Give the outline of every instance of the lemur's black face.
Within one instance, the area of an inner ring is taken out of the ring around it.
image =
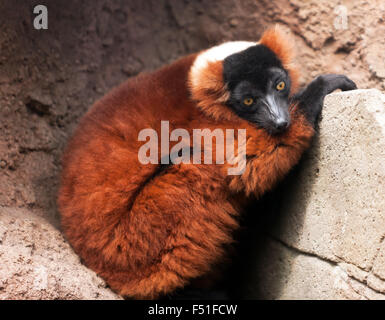
[[[282,132],[290,126],[290,115],[288,109],[288,102],[291,82],[287,71],[283,69],[281,62],[271,50],[262,45],[256,45],[245,50],[227,57],[223,62],[224,80],[230,91],[230,98],[227,103],[234,111],[237,115],[265,129],[271,134],[277,134]]]

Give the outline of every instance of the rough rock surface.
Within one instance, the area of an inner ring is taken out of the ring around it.
[[[255,264],[252,273],[254,279],[248,287],[248,296],[277,299],[385,299],[385,265],[384,260],[385,214],[385,96],[380,91],[373,89],[331,94],[326,99],[318,135],[313,146],[294,173],[279,189],[280,197],[279,214],[279,218],[269,232],[260,256],[264,259],[254,259]]]
[[[94,273],[81,264],[79,258],[72,250],[59,231],[44,219],[31,214],[27,209],[12,209],[0,207],[0,257],[1,261],[0,274],[0,299],[111,299],[120,298],[109,290],[101,279]]]
[[[256,40],[264,29],[277,23],[293,34],[298,48],[298,60],[303,72],[303,84],[319,73],[338,72],[346,73],[363,88],[385,89],[384,61],[385,57],[385,21],[383,15],[385,4],[382,0],[365,1],[361,0],[337,2],[344,5],[342,9],[328,0],[258,0],[189,1],[185,0],[95,0],[91,1],[71,0],[64,1],[46,0],[49,16],[49,30],[33,30],[33,7],[41,2],[37,0],[0,1],[0,11],[3,17],[0,21],[0,216],[1,230],[10,228],[6,241],[17,239],[18,229],[27,238],[28,225],[18,224],[8,228],[9,216],[30,218],[58,235],[53,238],[43,236],[37,246],[48,248],[57,240],[56,246],[65,246],[68,256],[70,251],[58,234],[59,221],[55,203],[61,154],[65,143],[80,118],[94,101],[116,85],[140,72],[154,69],[183,55],[200,50],[227,40]],[[13,294],[15,286],[1,285],[1,298],[32,298],[53,296],[35,293]],[[360,261],[367,271],[373,249],[369,251],[365,262],[366,249],[361,247],[359,261],[347,251],[346,258],[350,263]],[[22,264],[0,263],[0,274],[9,280]],[[385,260],[384,243],[372,271],[378,277],[385,277],[380,264]],[[73,292],[72,297],[94,298],[99,288],[95,285],[90,294]],[[90,277],[67,279],[87,288]],[[329,259],[338,251],[331,252],[322,247],[322,254]],[[20,248],[13,247],[13,252],[24,252],[25,245],[20,244]],[[369,235],[368,242],[375,243],[376,237]],[[347,20],[340,19],[345,7]],[[310,244],[302,240],[301,245],[309,249]],[[54,261],[46,268],[55,270]],[[69,297],[64,291],[57,298]],[[370,283],[379,283],[375,277]],[[0,242],[0,252],[10,253],[3,250]]]

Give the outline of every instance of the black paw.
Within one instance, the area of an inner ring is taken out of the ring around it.
[[[293,97],[294,101],[298,102],[299,109],[303,112],[309,122],[310,122],[314,127],[316,123],[323,106],[324,97],[329,94],[338,89],[345,91],[357,89],[357,87],[355,83],[347,77],[343,75],[331,74],[327,74],[325,75],[321,75],[316,78],[303,90],[298,94]]]
[[[321,87],[323,87],[324,93],[325,95],[329,94],[338,89],[340,89],[343,91],[355,90],[357,87],[355,83],[347,77],[345,75],[331,74],[327,74],[325,75],[321,75],[314,80],[314,81],[318,82]]]

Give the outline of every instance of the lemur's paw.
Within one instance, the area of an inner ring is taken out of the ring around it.
[[[322,110],[324,98],[327,95],[338,89],[345,91],[357,89],[357,87],[354,82],[344,75],[334,74],[325,74],[319,76],[312,81],[310,83],[304,90],[294,96],[294,101],[299,101],[299,107],[305,115],[310,124],[315,125],[317,121]]]
[[[357,87],[355,83],[350,79],[344,75],[336,74],[324,74],[326,75],[321,75],[316,78],[324,88],[325,92],[326,95],[338,89],[340,89],[343,91],[355,90]]]

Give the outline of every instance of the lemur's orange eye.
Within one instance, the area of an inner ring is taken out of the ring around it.
[[[278,91],[282,91],[285,87],[285,83],[286,82],[282,81],[278,83],[276,87],[276,88]]]
[[[244,105],[249,106],[253,104],[254,100],[251,98],[245,98],[243,101]]]

